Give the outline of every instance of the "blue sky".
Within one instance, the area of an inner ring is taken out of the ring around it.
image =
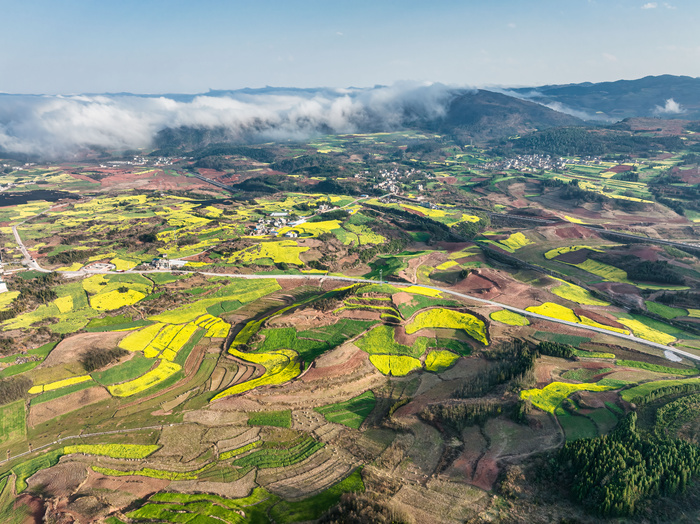
[[[657,2],[625,0],[539,0],[327,1],[121,0],[0,0],[2,23],[0,39],[0,92],[53,94],[90,92],[193,93],[215,89],[272,86],[316,87],[369,86],[407,80],[430,81],[462,86],[525,85],[630,79],[659,74],[700,76],[699,2],[692,0]]]

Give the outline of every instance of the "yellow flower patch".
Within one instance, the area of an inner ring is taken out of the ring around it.
[[[371,363],[384,375],[399,376],[404,376],[414,370],[422,368],[420,360],[412,357],[406,356],[388,355],[376,354],[369,357]]]
[[[503,310],[496,311],[490,314],[490,318],[494,320],[508,325],[515,326],[526,326],[530,324],[529,320],[525,317],[517,313],[505,309]]]
[[[297,359],[298,355],[295,351],[291,350],[283,349],[272,352],[259,354],[253,354],[243,353],[233,348],[229,348],[229,353],[242,360],[262,365],[266,370],[262,376],[230,387],[215,396],[212,401],[229,396],[246,392],[265,385],[276,385],[285,383],[297,377],[301,372],[301,367]]]
[[[115,265],[116,270],[121,271],[125,271],[130,270],[137,266],[139,262],[132,261],[119,258],[114,258],[109,261]]]
[[[157,445],[121,444],[106,444],[100,445],[80,444],[78,445],[64,446],[64,453],[67,454],[79,453],[91,455],[105,456],[113,458],[136,459],[146,458],[161,447]]]
[[[571,309],[552,302],[546,302],[539,306],[533,306],[526,308],[526,310],[535,313],[549,317],[576,323],[580,323],[579,319]]]
[[[161,323],[156,323],[130,334],[120,341],[119,347],[128,351],[141,352],[150,344],[164,325]]]
[[[563,400],[576,391],[603,391],[615,388],[611,386],[602,386],[595,384],[574,384],[558,382],[554,382],[541,389],[522,390],[519,396],[523,399],[530,399],[533,405],[549,413],[554,413],[555,409],[561,404]]]
[[[158,367],[150,371],[138,378],[124,383],[106,387],[112,395],[118,397],[125,397],[133,395],[150,388],[164,381],[179,371],[182,367],[177,364],[166,360],[160,360]]]
[[[427,356],[425,362],[425,369],[437,373],[441,373],[454,365],[459,358],[459,356],[451,352],[443,350],[437,350],[433,351],[430,351]]]
[[[581,287],[559,279],[556,279],[563,283],[561,285],[551,289],[552,293],[562,298],[584,305],[589,305],[606,306],[610,305],[609,303],[595,298],[589,291]]]
[[[413,285],[403,289],[405,291],[409,293],[422,295],[430,297],[442,297],[441,292],[437,290],[421,286],[417,286]]]
[[[42,385],[33,386],[29,391],[30,394],[35,394],[47,391],[58,389],[91,380],[91,376],[87,375],[70,378]]]
[[[416,315],[413,321],[405,326],[406,333],[410,335],[424,328],[439,328],[462,329],[470,336],[485,345],[488,345],[487,330],[485,324],[475,316],[457,311],[441,308],[434,308],[420,313]]]
[[[122,293],[117,290],[92,296],[90,299],[90,303],[93,308],[97,310],[108,311],[118,309],[125,306],[134,304],[145,298],[145,294],[135,290],[129,289],[126,293]]]
[[[618,322],[628,327],[633,331],[635,336],[654,342],[666,345],[676,341],[675,337],[650,327],[635,319],[619,318]]]
[[[73,308],[73,298],[70,294],[66,296],[60,297],[53,301],[55,305],[56,305],[61,313],[65,313],[70,312]]]

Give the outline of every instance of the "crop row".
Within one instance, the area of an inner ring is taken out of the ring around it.
[[[285,449],[264,448],[253,452],[233,462],[233,466],[254,466],[261,469],[270,468],[286,467],[298,463],[312,455],[323,447],[325,444],[315,441],[310,437],[306,437],[293,447]]]
[[[106,387],[113,396],[122,397],[130,396],[136,394],[164,381],[179,371],[182,367],[175,363],[162,359],[157,367],[138,378],[124,383]]]
[[[533,405],[547,412],[552,413],[557,409],[564,399],[574,392],[583,390],[586,391],[603,391],[615,388],[609,386],[585,383],[583,384],[574,384],[558,382],[554,382],[541,389],[533,389],[521,391],[520,395],[522,399],[529,399]]]

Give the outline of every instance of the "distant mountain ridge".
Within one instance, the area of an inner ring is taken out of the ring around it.
[[[659,75],[633,80],[620,80],[612,82],[569,84],[509,89],[507,93],[543,104],[558,110],[571,113],[590,120],[618,121],[630,117],[646,117],[679,118],[689,120],[700,120],[700,79],[687,76]]]

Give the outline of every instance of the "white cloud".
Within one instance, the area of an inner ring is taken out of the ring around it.
[[[512,29],[514,29],[518,26],[515,23],[511,22],[512,23],[508,23],[507,26]]]
[[[655,2],[649,2],[643,5],[642,5],[641,9],[654,9],[658,7],[658,4]]]
[[[386,87],[366,89],[339,89],[295,90],[273,89],[256,92],[234,91],[221,96],[203,95],[189,97],[144,97],[133,95],[116,96],[94,95],[52,96],[0,95],[0,150],[58,158],[66,157],[92,146],[122,149],[149,147],[160,130],[184,126],[202,129],[221,129],[231,140],[250,141],[305,138],[321,133],[347,133],[366,128],[397,129],[404,123],[407,113],[432,119],[444,113],[454,90],[442,84],[405,82]]]
[[[678,103],[672,98],[666,99],[665,106],[655,106],[654,113],[658,115],[667,114],[667,115],[680,114],[684,113],[685,109]]]
[[[671,10],[675,10],[676,8],[677,7],[665,2],[664,4],[663,4],[665,8]]]
[[[617,62],[617,60],[618,60],[616,56],[612,54],[604,52],[602,55],[604,59],[610,62]]]

